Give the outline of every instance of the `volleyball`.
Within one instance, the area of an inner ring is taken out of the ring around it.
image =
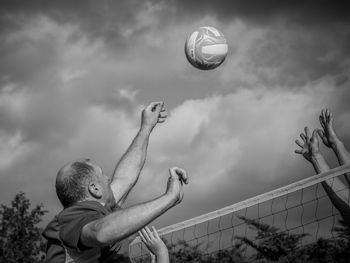
[[[225,59],[227,54],[228,48],[225,37],[222,32],[217,29],[213,27],[208,26],[204,26],[199,28],[190,34],[187,39],[185,43],[185,53],[188,60],[193,66],[199,69],[204,70],[209,70],[213,69],[217,67],[223,63]]]

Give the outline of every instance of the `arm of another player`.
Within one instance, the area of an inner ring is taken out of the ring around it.
[[[129,147],[116,166],[111,181],[111,186],[115,200],[120,205],[124,202],[130,191],[136,183],[138,179],[145,162],[150,134],[157,123],[161,123],[165,121],[167,114],[163,102],[152,102],[142,111],[141,126],[139,131]]]
[[[301,132],[300,136],[303,141],[303,143],[298,140],[295,141],[296,143],[301,149],[295,150],[295,153],[303,155],[305,159],[309,161],[313,166],[317,174],[330,170],[329,166],[322,155],[319,150],[318,130],[316,128],[311,135],[308,127],[305,127],[305,134]],[[347,194],[343,190],[347,188],[338,177],[328,180],[324,181],[321,183],[325,190],[332,203],[338,210],[341,214],[343,218],[346,222],[350,222],[350,207],[349,207]]]
[[[165,244],[159,236],[156,229],[152,226],[153,233],[147,226],[140,231],[139,232],[140,237],[143,242],[149,250],[153,255],[152,258],[155,257],[155,261],[152,260],[152,262],[159,263],[169,263],[169,257],[168,250]]]
[[[333,150],[337,158],[340,165],[349,164],[350,162],[350,154],[345,147],[343,143],[338,137],[335,132],[333,125],[333,117],[332,112],[328,109],[322,109],[320,117],[319,116],[321,127],[322,125],[323,130],[319,130],[318,133],[322,140],[325,145]],[[350,175],[348,172],[346,175],[345,173],[345,178],[349,186],[350,186]]]
[[[183,198],[183,183],[188,183],[188,178],[185,171],[180,168],[174,167],[169,170],[170,175],[168,180],[167,187],[165,194],[153,200],[127,208],[118,210],[100,219],[90,222],[83,227],[81,232],[80,239],[81,244],[86,247],[102,247],[119,241],[126,238],[145,226],[172,207],[181,202]]]

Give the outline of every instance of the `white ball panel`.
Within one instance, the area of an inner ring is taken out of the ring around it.
[[[218,44],[214,45],[202,46],[201,52],[204,54],[211,55],[226,55],[228,50],[228,48],[227,44]]]

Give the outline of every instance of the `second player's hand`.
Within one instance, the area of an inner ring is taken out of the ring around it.
[[[300,136],[303,142],[299,141],[301,140],[296,140],[295,143],[302,149],[299,149],[295,150],[295,153],[303,155],[305,159],[311,162],[312,162],[314,157],[319,153],[319,142],[317,134],[318,130],[316,128],[313,132],[311,136],[310,131],[308,127],[305,127],[305,133],[301,133]]]
[[[333,125],[333,116],[330,110],[328,109],[322,109],[321,114],[319,117],[321,126],[322,126],[322,130],[318,130],[318,133],[321,138],[323,142],[327,147],[332,148],[336,147],[336,142],[337,144],[338,139],[334,130]]]
[[[152,226],[153,233],[146,225],[146,227],[142,229],[138,232],[141,239],[146,246],[150,251],[153,254],[157,257],[161,256],[163,254],[168,254],[168,250],[165,244],[159,236],[157,231],[154,226],[153,228]]]
[[[152,130],[157,124],[158,123],[162,123],[165,121],[167,117],[167,113],[164,104],[164,102],[151,102],[142,112],[142,127],[146,127]]]

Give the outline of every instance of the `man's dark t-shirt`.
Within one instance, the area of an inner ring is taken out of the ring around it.
[[[63,243],[65,254],[65,262],[71,262],[98,263],[102,262],[106,263],[111,262],[130,262],[124,256],[118,253],[120,251],[121,245],[117,243],[113,245],[101,248],[95,247],[90,248],[82,246],[79,241],[82,229],[85,225],[93,221],[104,217],[114,211],[119,209],[114,207],[104,206],[96,201],[83,201],[75,204],[74,205],[63,210],[57,217],[59,228],[59,240]]]
[[[59,227],[57,217],[56,215],[53,220],[49,223],[43,232],[43,236],[47,241],[46,250],[46,254],[45,263],[61,263],[65,262],[65,250],[59,238]]]

